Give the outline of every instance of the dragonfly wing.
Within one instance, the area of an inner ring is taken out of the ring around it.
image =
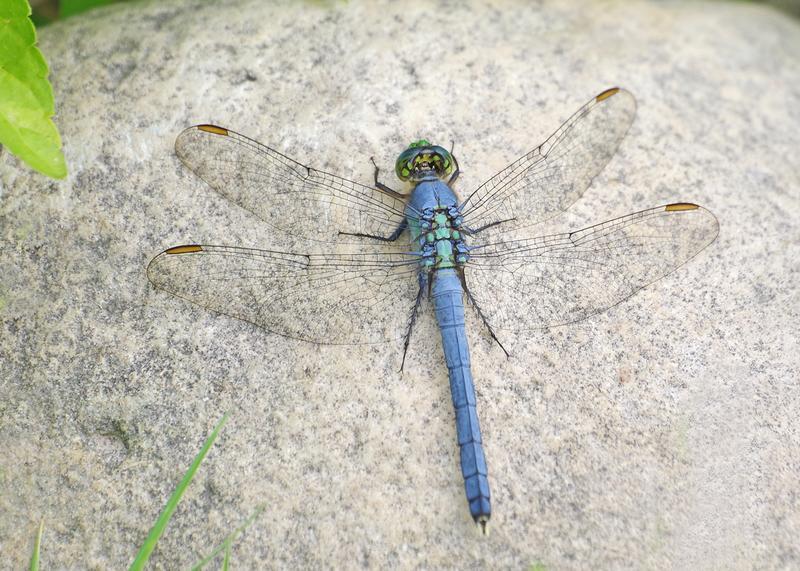
[[[176,153],[183,163],[224,197],[250,212],[268,224],[283,231],[319,241],[336,241],[340,232],[388,236],[400,225],[404,218],[405,199],[402,195],[363,185],[301,164],[275,150],[231,130],[211,125],[198,125],[185,130],[177,137],[175,145]]]
[[[543,143],[479,186],[462,204],[462,211],[466,225],[475,230],[504,221],[513,221],[502,225],[504,230],[511,226],[519,228],[544,221],[565,210],[580,197],[614,154],[633,121],[636,109],[635,99],[627,90],[614,87],[596,96],[577,111]]]
[[[171,248],[156,256],[149,264],[147,274],[154,286],[210,310],[246,321],[280,335],[325,344],[349,344],[375,342],[402,337],[410,318],[418,286],[415,276],[418,260],[414,256],[373,251],[362,247],[359,252],[327,254],[301,254],[227,246],[190,245]]]
[[[471,255],[466,280],[478,304],[493,329],[519,332],[576,322],[603,311],[625,300],[641,289],[675,270],[715,240],[718,233],[718,221],[711,212],[694,204],[679,203],[653,208],[614,219],[576,231],[477,246]]]

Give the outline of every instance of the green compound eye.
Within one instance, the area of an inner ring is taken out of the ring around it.
[[[400,180],[406,181],[415,176],[415,167],[419,164],[427,163],[433,168],[423,168],[426,177],[433,171],[434,176],[442,178],[451,174],[453,170],[454,160],[449,151],[437,145],[431,145],[425,138],[411,143],[407,149],[401,153],[395,164],[395,172]]]
[[[403,181],[408,180],[413,171],[414,160],[420,152],[417,148],[409,147],[398,157],[395,166],[395,170],[397,177]]]
[[[452,173],[454,162],[452,156],[448,150],[440,146],[432,146],[431,151],[434,156],[434,162],[440,172],[440,176],[446,176]]]

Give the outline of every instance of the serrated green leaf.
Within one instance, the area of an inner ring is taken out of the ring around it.
[[[22,160],[38,171],[55,178],[66,177],[66,167],[59,134],[51,118],[54,113],[54,104],[52,87],[47,79],[48,66],[36,44],[35,28],[30,18],[31,10],[27,0],[3,0],[0,4],[0,82],[0,142]]]

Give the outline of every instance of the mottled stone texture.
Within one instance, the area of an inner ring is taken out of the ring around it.
[[[43,568],[122,568],[129,562],[181,475],[224,410],[232,416],[153,554],[154,569],[186,567],[217,544],[261,503],[268,508],[233,549],[238,568],[458,567],[522,568],[540,561],[549,568],[787,568],[800,566],[800,408],[798,326],[800,315],[800,170],[800,25],[779,12],[742,3],[477,2],[215,3],[186,0],[119,4],[41,30],[40,45],[49,61],[70,176],[58,183],[32,173],[4,151],[0,161],[0,567],[21,569],[28,559],[37,524],[44,518]],[[166,246],[189,242],[269,245],[274,237],[258,220],[225,202],[180,166],[171,149],[175,136],[188,124],[213,121],[249,134],[320,168],[369,182],[372,156],[386,169],[409,141],[422,136],[455,146],[464,173],[457,184],[462,194],[538,143],[592,95],[619,83],[639,97],[639,116],[619,152],[582,200],[557,222],[567,228],[667,202],[687,200],[708,206],[721,220],[718,242],[676,273],[601,316],[535,336],[506,359],[468,312],[473,368],[494,503],[492,535],[483,539],[475,529],[464,501],[447,376],[430,305],[423,316],[401,376],[399,346],[317,347],[271,335],[239,321],[210,314],[149,287],[144,271],[149,258]]]

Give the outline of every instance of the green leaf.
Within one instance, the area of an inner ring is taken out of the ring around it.
[[[44,522],[42,520],[39,527],[35,540],[33,552],[31,558],[29,567],[30,571],[39,571],[40,552],[40,548]]]
[[[201,463],[207,454],[221,429],[227,420],[227,413],[217,424],[199,452],[181,481],[168,500],[158,519],[152,528],[129,570],[139,570],[143,568],[161,536],[185,491],[193,479]]]
[[[65,178],[66,168],[59,134],[51,119],[54,109],[52,87],[47,79],[48,67],[41,53],[35,45],[36,39],[35,29],[30,18],[31,10],[27,0],[3,0],[0,4],[0,91],[0,142],[21,159],[40,172],[55,178]]]

